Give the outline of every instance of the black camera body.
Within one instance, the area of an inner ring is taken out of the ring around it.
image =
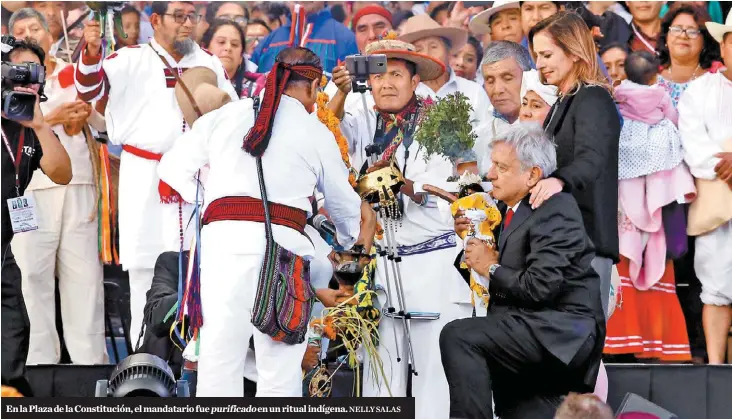
[[[352,91],[358,93],[363,93],[369,90],[368,79],[370,74],[382,74],[387,72],[387,60],[386,55],[382,54],[365,55],[355,54],[346,57],[345,65],[352,78]]]
[[[35,84],[42,85],[38,95],[42,95],[43,87],[46,78],[45,67],[41,64],[32,62],[18,63],[13,63],[9,61],[9,54],[15,46],[15,38],[9,35],[2,36],[3,60],[1,66],[1,72],[2,78],[0,104],[1,104],[3,113],[7,118],[18,121],[33,120],[36,97],[31,93],[13,91],[16,86],[27,86]]]

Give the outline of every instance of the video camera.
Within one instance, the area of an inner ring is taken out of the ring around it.
[[[346,57],[345,65],[352,78],[352,91],[356,93],[364,93],[370,89],[368,82],[369,75],[374,74],[381,74],[386,73],[387,67],[387,60],[386,55],[382,54],[365,55],[355,54]]]
[[[1,103],[3,113],[7,118],[18,121],[29,120],[33,120],[36,97],[31,93],[14,91],[15,86],[26,86],[34,84],[40,84],[39,96],[43,95],[43,86],[45,82],[45,67],[41,64],[31,62],[21,63],[14,63],[10,62],[9,55],[16,45],[16,39],[9,35],[2,35],[2,57],[1,72],[2,78],[0,103]]]

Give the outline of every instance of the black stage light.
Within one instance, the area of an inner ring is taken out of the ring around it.
[[[95,396],[100,397],[190,397],[187,380],[176,380],[171,369],[165,361],[155,355],[144,353],[137,353],[126,358],[118,364],[108,380],[101,380],[97,381]]]

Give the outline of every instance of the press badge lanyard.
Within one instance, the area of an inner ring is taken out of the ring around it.
[[[2,129],[2,138],[5,146],[8,152],[15,169],[15,183],[16,191],[18,198],[20,195],[20,188],[19,175],[20,167],[25,136],[25,128],[23,128],[20,133],[20,137],[16,154],[14,155],[8,139],[6,135]]]
[[[640,31],[636,28],[635,24],[631,22],[631,27],[633,30],[636,36],[645,46],[650,52],[656,54],[655,49]]]

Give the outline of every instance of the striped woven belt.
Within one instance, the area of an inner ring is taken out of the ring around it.
[[[218,221],[242,221],[265,222],[264,206],[262,201],[256,198],[241,196],[231,196],[217,199],[211,202],[204,213],[203,220],[203,225]],[[307,221],[307,213],[301,209],[288,206],[281,204],[270,202],[269,204],[271,223],[291,228],[296,230],[302,234],[305,234],[304,228]]]
[[[428,253],[434,251],[455,247],[456,243],[455,232],[448,232],[419,244],[407,246],[398,246],[398,250],[399,256],[407,256]]]

